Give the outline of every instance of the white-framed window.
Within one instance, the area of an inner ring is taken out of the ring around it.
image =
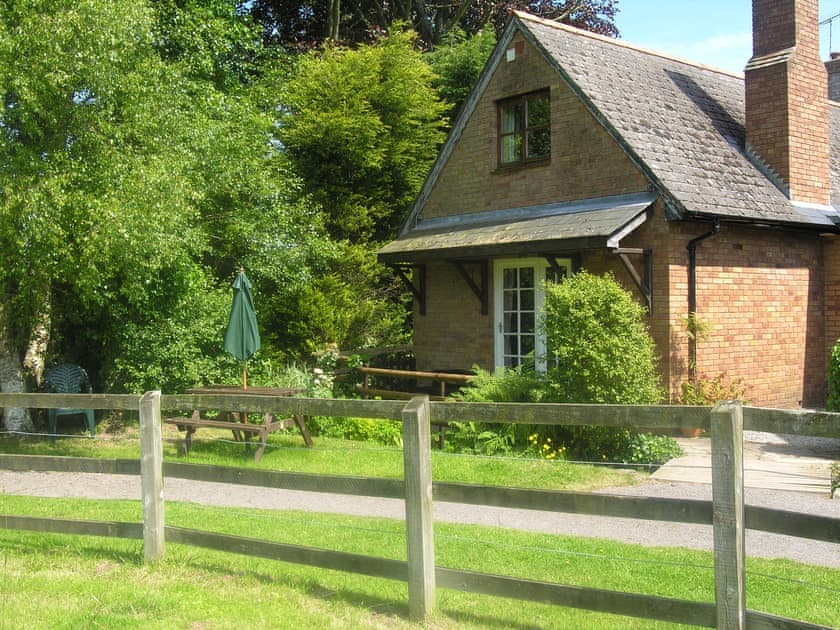
[[[502,259],[494,261],[494,293],[495,367],[500,368],[510,368],[518,366],[527,361],[534,360],[537,371],[546,371],[546,341],[538,326],[545,299],[544,283],[546,279],[557,280],[572,273],[572,259],[556,259],[559,274],[544,258],[521,258],[517,259]]]

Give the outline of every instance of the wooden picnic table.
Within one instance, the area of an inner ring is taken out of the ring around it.
[[[260,423],[249,422],[247,412],[242,413],[226,411],[221,413],[218,419],[202,418],[202,409],[195,409],[190,417],[180,417],[164,418],[163,423],[174,425],[181,431],[185,431],[184,452],[188,454],[192,445],[192,437],[199,428],[231,429],[235,441],[245,443],[246,452],[250,450],[249,433],[257,438],[258,447],[253,458],[259,462],[264,452],[268,435],[278,430],[288,428],[293,425],[297,426],[307,447],[312,447],[312,440],[303,415],[294,414],[289,418],[278,419],[270,412],[263,413]],[[293,396],[304,391],[302,388],[252,387],[244,388],[231,385],[211,385],[209,386],[189,389],[184,393],[191,394],[273,396]]]

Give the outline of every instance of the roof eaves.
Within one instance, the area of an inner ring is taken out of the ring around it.
[[[514,221],[527,220],[545,217],[586,213],[609,209],[628,208],[647,209],[658,197],[654,192],[642,192],[545,204],[501,210],[496,210],[460,215],[437,217],[418,222],[412,231],[414,233],[448,230],[485,225],[504,224]]]

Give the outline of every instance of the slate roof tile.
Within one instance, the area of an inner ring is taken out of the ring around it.
[[[646,166],[652,176],[668,193],[675,210],[683,216],[702,215],[762,222],[808,224],[822,221],[817,214],[804,212],[787,198],[748,158],[744,149],[744,82],[742,77],[636,48],[624,43],[517,12],[517,18],[536,43],[599,117],[614,131],[620,142]],[[832,191],[834,199],[840,199],[840,143],[837,108],[832,106]]]

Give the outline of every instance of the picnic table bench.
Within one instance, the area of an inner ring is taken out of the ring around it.
[[[263,413],[261,422],[252,423],[247,420],[247,413],[231,412],[221,412],[218,419],[202,418],[202,409],[195,409],[190,417],[170,417],[163,420],[165,424],[175,425],[179,431],[185,431],[184,453],[188,454],[192,445],[192,437],[199,428],[231,429],[235,441],[244,443],[247,452],[250,448],[252,435],[258,446],[254,456],[255,461],[259,461],[264,453],[268,436],[275,431],[297,425],[307,447],[312,447],[312,440],[303,415],[293,414],[290,418],[278,419],[270,412]],[[205,394],[273,396],[292,396],[303,391],[299,388],[252,387],[245,389],[240,387],[224,385],[213,385],[205,387],[188,389],[185,394]]]

